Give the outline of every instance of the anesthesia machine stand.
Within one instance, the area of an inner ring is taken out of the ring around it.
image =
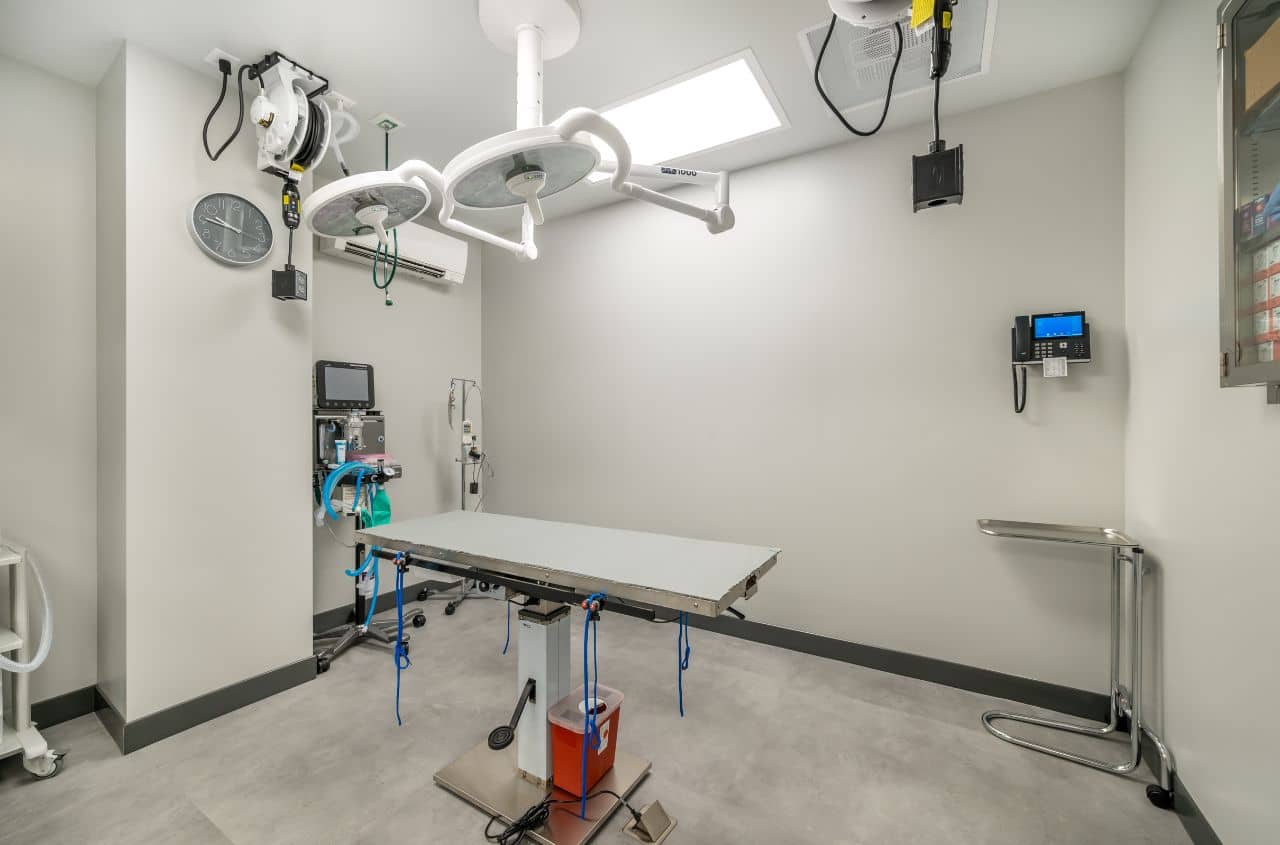
[[[22,753],[24,768],[37,778],[44,779],[56,775],[61,769],[62,754],[51,749],[31,720],[29,683],[31,671],[42,663],[51,643],[51,619],[45,586],[24,548],[0,539],[0,569],[8,568],[10,585],[10,622],[12,630],[0,626],[0,656],[16,652],[16,663],[5,660],[0,666],[0,759]],[[27,601],[26,578],[29,566],[35,576],[45,604],[45,616],[40,647],[33,660],[29,638],[29,610]],[[11,686],[12,716],[8,719],[3,718],[4,686]]]
[[[325,508],[323,479],[349,463],[363,463],[367,468],[338,477],[333,489],[334,501],[340,503],[340,514],[353,517],[355,532],[366,528],[359,505],[365,491],[403,476],[403,467],[386,457],[385,417],[374,408],[373,367],[367,364],[319,360],[315,369],[315,405],[314,416],[316,479],[321,501],[318,516],[322,521]],[[365,571],[355,577],[353,608],[345,624],[312,635],[318,674],[328,671],[333,660],[354,645],[370,642],[389,647],[395,647],[397,623],[372,621],[368,613],[370,602],[376,602],[376,581],[371,572]],[[367,554],[364,544],[357,542],[353,548],[353,571],[359,572]],[[426,625],[425,614],[419,610],[408,619],[416,628]]]

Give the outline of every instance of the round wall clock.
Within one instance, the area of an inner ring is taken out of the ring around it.
[[[205,253],[214,259],[227,264],[241,266],[254,264],[268,257],[273,245],[272,227],[266,215],[251,201],[232,193],[214,192],[203,196],[197,200],[189,212],[188,227],[195,241]]]

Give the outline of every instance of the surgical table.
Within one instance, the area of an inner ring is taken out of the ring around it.
[[[552,766],[546,713],[572,690],[569,609],[594,593],[607,594],[601,610],[652,619],[671,611],[714,617],[726,611],[734,601],[754,595],[761,577],[777,563],[779,549],[708,541],[484,513],[454,511],[360,530],[355,540],[376,548],[381,558],[403,556],[410,564],[457,576],[483,580],[505,587],[509,594],[529,597],[519,613],[516,691],[532,679],[535,691],[512,748],[493,752],[485,741],[434,774],[436,783],[491,815],[510,822],[551,792],[558,798],[572,798],[551,783]],[[530,838],[543,845],[580,845],[598,833],[622,801],[602,789],[627,798],[649,772],[651,763],[619,748],[613,768],[595,788],[584,819],[571,809],[551,813],[546,825]]]

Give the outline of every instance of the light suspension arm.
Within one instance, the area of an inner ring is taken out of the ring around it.
[[[599,171],[612,173],[610,187],[624,195],[699,219],[705,223],[710,233],[717,234],[731,229],[736,221],[729,203],[728,173],[711,173],[671,167],[633,164],[629,147],[621,133],[612,123],[598,113],[586,108],[575,108],[567,112],[553,124],[565,139],[580,131],[595,136],[614,152],[615,162],[601,162]],[[627,179],[634,174],[642,177],[687,184],[716,185],[716,205],[711,208],[704,208],[644,187]]]

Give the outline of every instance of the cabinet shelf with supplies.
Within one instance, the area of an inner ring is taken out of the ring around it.
[[[1280,5],[1270,0],[1225,0],[1219,8],[1218,28],[1222,182],[1221,211],[1220,323],[1221,337],[1220,385],[1224,387],[1269,384],[1268,401],[1280,402]]]

